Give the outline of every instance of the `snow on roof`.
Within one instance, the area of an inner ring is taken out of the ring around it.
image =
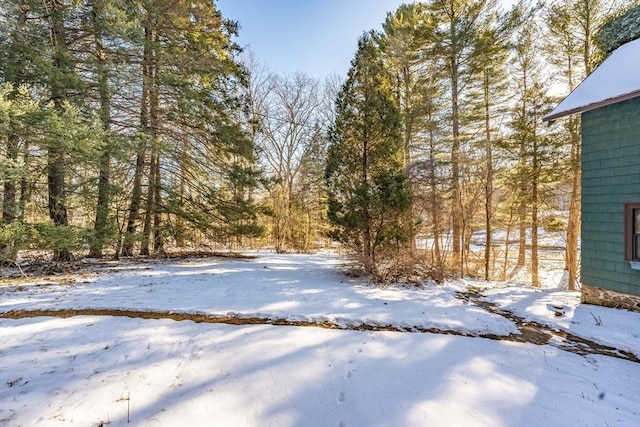
[[[640,96],[640,38],[619,47],[591,74],[577,87],[548,115],[543,118],[544,121],[552,121],[558,118],[595,109]]]

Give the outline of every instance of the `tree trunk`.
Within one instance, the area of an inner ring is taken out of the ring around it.
[[[526,249],[526,236],[527,222],[526,218],[527,216],[526,212],[527,210],[526,201],[524,198],[524,192],[522,188],[521,189],[522,193],[521,195],[521,199],[518,203],[518,216],[519,238],[518,255],[516,267],[516,270],[525,267]],[[524,186],[521,183],[521,187]]]
[[[510,240],[511,230],[513,222],[513,216],[514,212],[512,207],[509,210],[509,219],[507,225],[506,235],[505,240],[505,250],[503,264],[501,280],[506,282],[507,278],[507,272],[509,261],[510,244]]]
[[[492,152],[492,144],[490,122],[489,93],[489,72],[485,69],[484,78],[484,95],[485,117],[485,165],[486,169],[485,184],[485,221],[486,237],[484,258],[485,280],[490,280],[491,251],[492,245],[492,223],[493,205],[492,201],[493,195],[493,175]]]
[[[532,164],[533,170],[532,177],[532,222],[531,226],[532,230],[531,257],[531,262],[532,286],[539,287],[538,254],[538,185],[540,177],[538,154],[537,136],[535,126],[537,115],[534,118],[533,147],[533,155]]]
[[[56,143],[50,143],[48,147],[47,166],[48,198],[48,205],[49,215],[56,227],[68,227],[68,217],[66,205],[65,182],[65,153],[63,147]],[[53,67],[58,70],[64,76],[71,72],[67,49],[63,10],[61,5],[56,1],[49,2],[51,26],[51,42],[53,50]],[[64,78],[51,79],[51,97],[57,110],[62,111],[63,101],[67,98],[66,87],[67,83]],[[55,248],[53,255],[53,261],[69,261],[73,258],[69,250],[61,248]]]
[[[580,236],[581,222],[581,153],[580,140],[578,135],[572,135],[571,144],[571,163],[572,185],[571,199],[569,213],[565,254],[565,269],[568,273],[568,290],[575,290],[576,288],[578,273],[578,241]]]
[[[375,263],[374,249],[371,232],[371,220],[369,200],[364,203],[363,210],[363,216],[365,227],[363,231],[364,261],[365,271],[372,276],[377,277],[377,269]],[[371,191],[368,187],[369,181],[369,132],[367,114],[366,109],[364,115],[363,144],[362,157],[361,162],[362,168],[361,179],[361,183],[367,187],[367,192]],[[369,87],[368,81],[366,85],[365,99],[369,99],[368,93]]]
[[[144,45],[142,69],[142,85],[140,117],[140,141],[138,146],[131,198],[124,241],[122,245],[122,256],[129,256],[133,255],[133,248],[135,240],[135,234],[139,217],[139,212],[142,195],[142,181],[145,163],[148,137],[149,137],[149,107],[150,87],[153,83],[151,74],[152,70],[152,60],[151,62],[153,35],[152,21],[149,10],[147,11],[144,26],[144,34],[145,38]]]
[[[66,196],[65,191],[65,186],[64,163],[65,159],[64,152],[56,143],[49,147],[48,154],[48,163],[47,167],[49,203],[49,215],[56,227],[68,226],[68,216],[65,201]],[[56,248],[53,255],[53,261],[70,261],[72,257],[71,253],[66,249]]]
[[[413,125],[414,119],[410,105],[412,80],[411,79],[412,75],[407,64],[402,69],[404,86],[403,85],[404,97],[404,170],[408,171],[412,161],[411,147],[413,138]],[[407,226],[409,242],[409,249],[411,256],[416,252],[416,240],[415,220],[416,216],[415,209],[415,204],[412,204],[411,208],[407,211],[405,219]],[[412,197],[414,194],[413,181],[409,179],[410,186],[410,190]]]
[[[363,263],[365,268],[365,272],[377,279],[377,268],[376,268],[374,252],[370,226],[367,226],[363,233]]]
[[[160,168],[160,148],[154,143],[154,155],[152,155],[151,164],[153,171],[149,178],[150,189],[149,194],[152,198],[151,210],[153,222],[152,232],[153,238],[153,253],[157,254],[164,251],[164,246],[161,233],[161,222],[162,218],[160,212],[161,201],[160,198],[161,173]],[[160,95],[160,63],[157,46],[159,37],[157,28],[155,26],[152,38],[154,48],[151,55],[152,77],[152,84],[150,94],[150,123],[152,139],[155,142],[159,141],[160,129],[160,117],[159,113]]]
[[[186,195],[186,175],[185,171],[186,165],[185,166],[186,152],[186,143],[183,143],[180,148],[179,165],[180,174],[178,178],[179,182],[179,200],[180,206],[183,206]],[[177,215],[175,218],[175,243],[178,248],[182,248],[185,246],[184,233],[184,221],[182,215]]]
[[[440,205],[438,202],[438,191],[436,179],[436,162],[434,153],[435,145],[435,139],[432,128],[429,132],[429,142],[430,146],[429,155],[429,169],[430,193],[430,200],[432,215],[434,244],[433,248],[434,252],[434,259],[437,260],[439,268],[443,268],[440,244],[440,233],[441,229],[440,218]]]
[[[519,242],[518,257],[516,266],[516,270],[525,267],[526,245],[526,231],[527,225],[526,221],[527,213],[527,194],[528,190],[526,177],[524,172],[526,163],[526,150],[525,141],[521,140],[519,142],[519,172],[518,176],[519,182],[518,218],[519,234]],[[523,121],[528,113],[526,102],[523,98],[520,113]],[[523,79],[524,83],[524,94],[528,90],[527,81],[527,76],[526,71]]]
[[[275,249],[277,253],[283,253],[285,250],[285,228],[286,224],[284,219],[283,206],[285,206],[286,202],[284,199],[284,192],[279,184],[276,190],[279,197],[276,198],[277,207],[275,206],[274,214],[273,218],[274,224],[273,234],[275,242]]]
[[[97,258],[101,258],[103,254],[102,252],[107,232],[109,197],[110,167],[110,157],[107,147],[101,155],[98,180],[98,192],[96,210],[96,214],[94,230],[94,238],[90,245],[89,257]]]
[[[138,152],[136,158],[136,164],[134,174],[132,193],[129,210],[124,240],[122,245],[121,256],[133,256],[133,248],[135,241],[135,234],[137,227],[137,223],[139,219],[139,211],[142,194],[142,178],[145,161],[147,144],[146,137],[142,135],[138,148]]]
[[[153,228],[153,253],[163,255],[165,254],[164,245],[164,241],[162,233],[162,210],[161,189],[160,154],[156,154],[154,162],[155,164],[155,172],[154,195],[153,218],[154,225]]]
[[[155,190],[156,176],[157,172],[155,159],[157,154],[152,152],[150,156],[150,166],[148,178],[147,195],[145,213],[143,224],[143,230],[141,240],[140,255],[147,256],[150,254],[150,237],[152,234],[152,218],[154,210],[155,200]]]
[[[94,238],[91,243],[89,257],[93,257],[98,258],[102,257],[102,252],[107,229],[109,197],[110,167],[110,116],[110,98],[106,62],[106,50],[104,49],[102,36],[103,30],[101,22],[103,12],[102,5],[102,0],[94,0],[92,15],[94,31],[94,39],[96,44],[95,59],[97,62],[97,76],[100,100],[100,117],[105,134],[106,142],[102,152],[99,165],[98,192],[94,231]]]
[[[458,75],[457,62],[454,54],[450,57],[451,75],[452,129],[453,138],[451,152],[451,161],[452,175],[451,179],[452,197],[452,210],[453,232],[452,240],[453,262],[454,268],[459,268],[460,277],[464,277],[464,264],[462,258],[462,211],[460,187],[460,172],[459,168],[460,156],[459,106],[458,103]]]

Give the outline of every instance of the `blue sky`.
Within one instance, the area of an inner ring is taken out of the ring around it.
[[[406,0],[218,0],[217,4],[224,17],[240,22],[240,27],[238,42],[241,46],[250,48],[255,54],[259,62],[274,71],[281,73],[291,73],[299,71],[321,78],[333,72],[345,77],[351,60],[356,50],[358,37],[365,31],[372,29],[380,29],[388,11],[393,11]]]
[[[373,29],[380,30],[388,12],[393,12],[403,3],[410,3],[412,0],[217,0],[217,5],[224,17],[239,22],[240,26],[238,43],[254,52],[258,61],[271,70],[280,73],[293,73],[298,71],[321,78],[333,72],[345,78],[357,46],[357,41],[363,32]],[[500,0],[505,11],[514,4],[515,0]]]

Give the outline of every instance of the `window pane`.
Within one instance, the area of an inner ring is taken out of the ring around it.
[[[634,237],[633,241],[634,241],[633,247],[632,260],[639,261],[640,261],[640,234],[635,234]]]
[[[637,234],[640,234],[640,209],[634,209],[633,212],[633,216],[634,220],[633,222],[634,226],[634,230],[633,232]]]

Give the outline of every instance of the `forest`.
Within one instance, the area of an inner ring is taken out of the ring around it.
[[[563,259],[570,290],[578,281],[580,218],[580,118],[570,118],[549,126],[540,119],[585,78],[614,48],[639,36],[640,8],[637,2],[617,0],[558,0],[535,4],[524,0],[505,11],[497,0],[435,0],[406,4],[389,13],[380,28],[361,35],[347,77],[331,75],[322,80],[300,73],[282,75],[272,72],[237,44],[238,24],[223,17],[212,0],[0,0],[0,263],[14,265],[22,253],[44,253],[54,262],[83,257],[163,256],[171,252],[271,247],[277,252],[307,252],[337,242],[356,259],[365,273],[380,281],[423,275],[438,282],[449,276],[473,276],[503,281],[520,268],[530,269],[531,285],[539,285],[539,233],[552,230],[564,236]],[[483,234],[483,250],[474,252],[474,235]]]

